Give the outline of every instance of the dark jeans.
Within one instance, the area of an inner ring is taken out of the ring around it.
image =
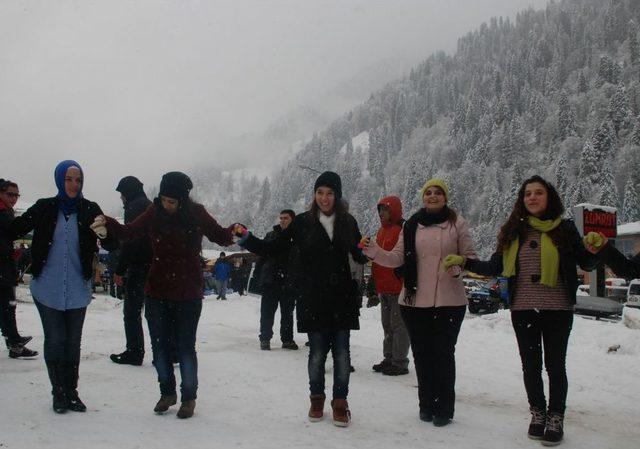
[[[467,306],[461,306],[422,308],[401,306],[401,313],[410,337],[411,344],[418,384],[419,405],[420,410],[444,418],[453,418],[454,414],[456,369],[455,362],[455,347]]]
[[[266,288],[261,300],[260,319],[260,333],[259,337],[260,341],[270,341],[273,336],[273,329],[275,313],[280,304],[280,336],[282,342],[288,342],[293,340],[293,314],[295,302],[294,299],[287,295],[285,290],[276,286],[275,288]]]
[[[82,332],[87,308],[86,307],[61,311],[49,307],[39,302],[34,297],[34,302],[38,310],[42,323],[44,334],[44,359],[48,362],[70,362],[79,363],[80,359],[81,343]]]
[[[350,373],[350,351],[349,347],[350,335],[350,330],[338,330],[336,331],[317,331],[308,333],[310,348],[308,364],[310,391],[312,395],[323,394],[325,389],[325,364],[328,353],[331,349],[333,360],[333,399],[347,399]]]
[[[169,395],[176,394],[176,382],[171,355],[171,338],[175,336],[181,375],[181,401],[195,400],[198,384],[197,369],[198,365],[195,347],[197,328],[202,308],[202,300],[171,301],[146,297],[145,305],[145,314],[148,324],[154,359],[161,395]]]
[[[544,363],[549,379],[549,411],[564,414],[568,387],[568,383],[566,371],[566,361],[567,347],[573,321],[573,311],[525,310],[523,311],[511,311],[512,323],[516,335],[522,364],[524,382],[530,406],[545,410],[546,404],[542,374],[543,352],[544,347]]]
[[[141,315],[144,304],[144,288],[147,275],[147,271],[143,269],[129,269],[127,273],[127,277],[125,285],[125,296],[123,310],[124,325],[126,340],[126,349],[131,352],[143,358],[145,350],[144,343],[144,335]]]
[[[20,342],[20,336],[17,329],[16,316],[16,304],[15,291],[13,287],[0,287],[0,329],[3,335],[6,339],[8,345],[16,344]]]

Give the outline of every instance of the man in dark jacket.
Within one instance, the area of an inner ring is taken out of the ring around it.
[[[121,244],[121,253],[115,271],[114,278],[115,284],[121,287],[124,285],[125,295],[123,310],[126,341],[126,350],[119,354],[111,354],[110,358],[114,363],[141,366],[144,356],[144,334],[142,324],[141,314],[144,303],[144,287],[152,257],[151,244],[147,236]],[[116,189],[120,193],[124,208],[124,219],[125,225],[131,223],[147,209],[151,203],[144,192],[142,183],[135,176],[128,176],[121,179]]]
[[[270,341],[273,335],[274,316],[279,304],[281,317],[280,332],[282,348],[294,350],[299,349],[293,338],[293,314],[295,303],[293,296],[289,294],[287,287],[287,268],[289,261],[289,251],[283,251],[275,257],[266,257],[262,266],[261,277],[261,284],[263,293],[261,301],[260,332],[260,349],[265,350],[270,350]],[[271,241],[276,239],[280,233],[290,225],[296,214],[291,210],[287,209],[280,212],[279,219],[279,225],[274,226],[272,231],[265,236],[265,241]]]

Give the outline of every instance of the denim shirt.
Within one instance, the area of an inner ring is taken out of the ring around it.
[[[40,275],[30,281],[30,290],[34,299],[48,307],[61,311],[86,307],[90,303],[92,294],[91,285],[91,280],[84,279],[80,254],[79,235],[78,230],[77,213],[71,214],[67,221],[61,211],[59,211],[57,222],[47,260]]]

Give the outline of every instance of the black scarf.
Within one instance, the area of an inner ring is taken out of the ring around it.
[[[404,266],[403,266],[405,294],[404,302],[412,306],[415,302],[415,295],[417,288],[417,264],[415,242],[418,223],[426,227],[437,224],[443,223],[449,219],[450,215],[450,211],[446,205],[439,213],[430,213],[424,208],[422,208],[408,219],[405,223],[403,228],[404,244]]]

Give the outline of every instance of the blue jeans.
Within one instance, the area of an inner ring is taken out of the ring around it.
[[[348,394],[348,389],[350,373],[350,351],[349,347],[350,335],[350,330],[337,330],[335,331],[317,331],[308,333],[310,346],[308,365],[310,392],[313,395],[323,394],[325,389],[325,364],[328,353],[331,349],[333,360],[333,372],[334,376],[333,391],[333,399],[346,399]]]
[[[181,401],[195,400],[198,384],[197,369],[198,365],[195,345],[197,328],[202,308],[202,300],[172,301],[150,298],[145,299],[145,314],[148,324],[154,360],[162,395],[171,395],[176,394],[176,382],[171,355],[171,337],[175,336],[181,375]]]
[[[62,311],[51,308],[39,302],[34,297],[34,301],[40,316],[44,333],[44,359],[48,362],[62,362],[64,361],[78,363],[80,359],[81,343],[82,331],[86,313],[86,307]]]

